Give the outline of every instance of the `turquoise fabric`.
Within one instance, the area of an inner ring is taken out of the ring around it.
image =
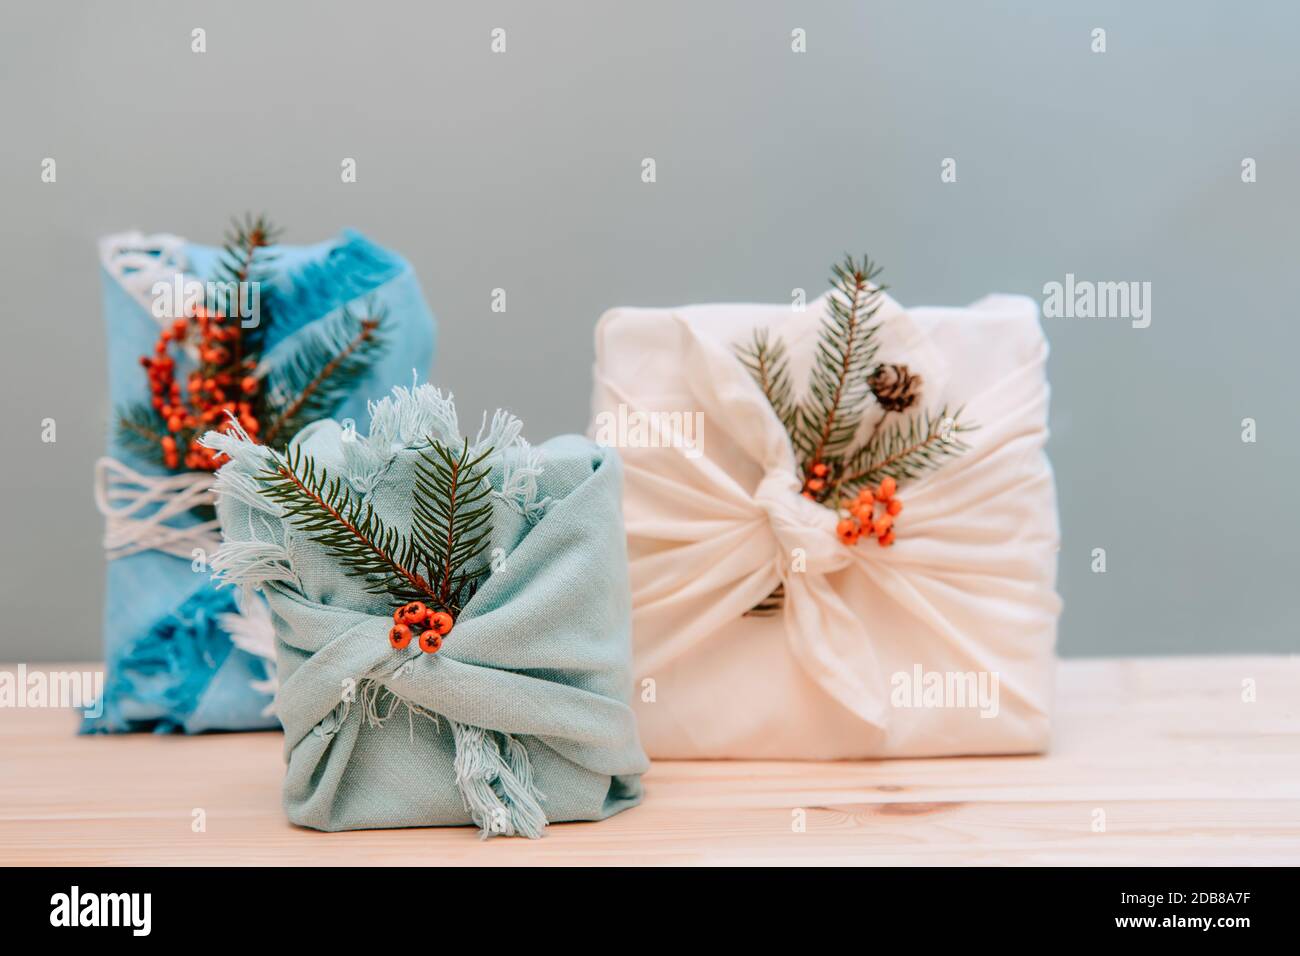
[[[266,676],[263,660],[234,646],[220,624],[221,615],[235,610],[234,591],[215,589],[205,568],[193,569],[191,561],[151,550],[109,561],[103,629],[107,671],[102,715],[85,721],[84,732],[249,730],[276,728],[278,720],[264,712],[270,698],[250,685]],[[383,397],[394,384],[410,381],[413,367],[425,371],[432,363],[436,327],[414,272],[401,257],[348,230],[336,238],[308,246],[277,246],[273,280],[261,293],[274,302],[274,322],[268,326],[264,354],[271,367],[290,358],[297,344],[349,304],[355,312],[372,299],[389,311],[383,332],[387,344],[367,377],[334,414],[364,420],[368,400]],[[111,409],[148,401],[149,391],[139,356],[152,353],[160,328],[143,304],[132,297],[112,275],[102,270]],[[212,274],[219,249],[186,244],[187,276],[204,279]],[[164,469],[119,444],[111,422],[108,454],[142,474],[162,474]],[[201,520],[188,513],[175,523],[189,525]]]
[[[262,587],[273,613],[281,684],[276,706],[285,728],[285,807],[293,823],[322,830],[477,823],[484,832],[538,836],[547,822],[602,819],[641,800],[640,775],[648,768],[630,707],[630,602],[621,509],[621,466],[616,454],[575,436],[556,438],[535,451],[515,442],[491,460],[493,524],[486,577],[437,654],[390,648],[391,602],[340,571],[337,561],[282,518],[249,478],[267,466],[266,450],[225,436],[208,436],[212,444],[234,457],[219,473],[219,511],[226,540],[219,563],[227,581]],[[366,439],[346,431],[333,421],[319,422],[302,431],[295,441],[333,476],[346,478],[387,524],[408,532],[417,451],[428,435],[459,444],[450,405],[426,385],[383,403]]]

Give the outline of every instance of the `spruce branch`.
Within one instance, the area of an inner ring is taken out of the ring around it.
[[[467,437],[459,453],[454,454],[440,442],[430,439],[431,454],[419,449],[421,461],[418,465],[414,493],[412,534],[429,560],[427,571],[441,606],[458,610],[473,595],[482,566],[481,557],[490,540],[492,507],[488,497],[492,490],[484,463],[492,451],[492,447],[472,454]]]
[[[778,614],[784,606],[785,591],[783,583],[779,583],[770,594],[743,615],[749,617],[769,617]]]
[[[737,346],[736,351],[739,358],[759,386],[788,433],[794,425],[796,405],[793,399],[793,390],[789,374],[788,361],[785,345],[779,338],[773,341],[766,327],[754,329],[752,341],[749,346]]]
[[[833,267],[833,288],[828,298],[829,314],[823,322],[811,375],[808,398],[798,406],[792,440],[805,468],[843,453],[851,442],[872,393],[866,379],[873,367],[878,349],[876,338],[878,327],[870,324],[882,304],[885,286],[873,284],[882,270],[866,257],[859,261],[847,255],[844,263]]]
[[[213,280],[220,284],[236,284],[236,295],[242,294],[239,289],[245,283],[268,281],[275,254],[269,249],[280,238],[281,230],[273,225],[265,215],[246,214],[242,222],[237,219],[233,220],[226,236],[214,271]],[[241,322],[240,334],[234,341],[234,367],[240,368],[245,353],[259,353],[268,317],[263,313],[257,323],[244,327]],[[265,314],[266,300],[259,295],[260,308]]]
[[[879,325],[872,322],[882,306],[885,286],[876,282],[881,270],[865,256],[860,262],[849,256],[833,269],[833,288],[827,298],[827,314],[821,323],[807,397],[792,403],[787,357],[779,340],[773,345],[766,329],[755,330],[749,347],[736,346],[737,355],[784,424],[796,458],[803,496],[840,512],[836,533],[844,544],[853,546],[861,535],[875,536],[882,547],[894,544],[893,520],[901,505],[890,488],[878,489],[887,509],[884,516],[873,518],[876,502],[858,497],[855,507],[847,507],[846,498],[887,477],[896,482],[918,478],[970,448],[961,437],[977,427],[960,420],[961,408],[950,414],[948,408],[902,417],[920,401],[924,378],[902,363],[876,364]],[[746,612],[746,616],[770,616],[784,607],[784,585],[780,584],[764,599]],[[881,411],[864,443],[856,440],[870,405]]]
[[[258,491],[284,507],[290,524],[307,534],[340,561],[341,570],[347,575],[366,579],[367,592],[390,595],[398,604],[416,600],[439,602],[438,594],[417,569],[430,563],[413,536],[407,537],[384,523],[371,505],[363,501],[342,478],[334,477],[296,446],[281,454],[273,453],[274,467],[256,476],[263,486]]]
[[[388,312],[371,302],[365,317],[360,319],[344,306],[337,328],[330,335],[307,339],[305,343],[275,374],[277,387],[266,399],[271,417],[264,432],[264,441],[270,445],[281,435],[290,438],[309,422],[327,415],[340,405],[370,368],[385,343],[379,332]],[[291,396],[277,401],[274,391]]]
[[[927,412],[884,427],[879,422],[871,440],[846,459],[837,471],[836,491],[852,493],[887,476],[899,482],[916,479],[937,468],[949,459],[969,449],[960,436],[977,428],[960,420],[962,409],[950,412],[946,406],[935,413]]]
[[[134,453],[162,465],[164,461],[161,441],[168,434],[165,424],[154,409],[143,403],[136,403],[125,407],[119,411],[116,424],[116,436],[120,444]]]
[[[263,215],[254,217],[247,213],[242,222],[237,219],[233,220],[225,238],[214,276],[217,281],[232,281],[239,282],[252,281],[264,273],[274,256],[269,250],[283,232]]]

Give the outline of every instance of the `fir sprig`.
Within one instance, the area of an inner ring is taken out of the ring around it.
[[[828,298],[829,313],[823,322],[809,384],[809,396],[797,408],[792,441],[806,462],[821,462],[844,452],[852,441],[871,396],[871,391],[866,379],[873,367],[878,348],[876,340],[878,326],[870,324],[881,306],[885,286],[874,283],[882,270],[866,257],[859,261],[847,255],[844,263],[833,267],[833,289]]]
[[[258,491],[285,508],[290,523],[298,530],[306,533],[339,560],[341,569],[347,575],[366,579],[366,591],[389,595],[398,604],[416,600],[437,601],[438,593],[418,568],[429,566],[429,559],[414,535],[406,536],[386,524],[375,512],[372,504],[364,501],[341,477],[333,477],[296,445],[282,455],[274,454],[274,467],[256,476],[263,486]]]
[[[358,317],[345,306],[337,323],[328,334],[306,339],[289,360],[275,369],[273,387],[267,393],[267,423],[262,436],[268,445],[274,444],[278,438],[289,439],[309,422],[328,415],[342,403],[360,379],[368,373],[375,357],[385,347],[380,331],[388,312],[371,301],[365,317]]]
[[[269,266],[273,255],[268,249],[278,241],[283,231],[274,225],[263,213],[255,217],[247,213],[243,220],[233,219],[223,243],[223,253],[218,262],[216,277],[238,281],[250,281]]]
[[[481,559],[491,535],[491,487],[484,462],[493,453],[491,448],[471,454],[467,438],[459,455],[452,455],[442,443],[430,440],[431,454],[419,449],[410,534],[403,534],[383,521],[370,503],[296,446],[273,456],[274,466],[258,475],[261,494],[283,506],[290,524],[326,549],[337,560],[344,574],[365,579],[367,592],[389,596],[395,607],[416,600],[455,617],[474,594],[483,568]]]
[[[117,417],[116,436],[119,444],[130,451],[160,465],[165,461],[161,443],[163,438],[167,433],[165,424],[158,413],[149,405],[142,403],[133,403],[119,410]]]
[[[737,349],[742,362],[759,385],[768,401],[788,432],[793,429],[797,407],[794,401],[785,346],[781,339],[771,340],[768,328],[760,327],[754,331],[751,345]]]
[[[437,599],[444,606],[460,606],[472,596],[478,575],[482,570],[481,557],[490,540],[492,506],[488,497],[491,491],[484,462],[491,453],[491,448],[472,455],[467,437],[458,455],[439,442],[430,442],[432,455],[420,449],[421,463],[417,466],[413,510],[413,534],[418,536],[431,561],[430,577],[436,581]]]
[[[238,289],[245,283],[262,283],[270,280],[276,254],[271,248],[283,232],[264,215],[246,214],[242,222],[237,219],[233,220],[224,240],[222,250],[214,270],[213,281],[223,284],[235,283]],[[256,323],[245,326],[241,324],[241,336],[236,341],[236,363],[237,368],[244,354],[255,354],[260,351],[266,328],[269,323],[269,315],[265,314],[271,297],[259,295],[259,315]]]
[[[941,465],[947,460],[970,449],[961,436],[979,427],[960,421],[961,409],[950,412],[946,406],[935,412],[927,411],[877,430],[872,439],[837,466],[834,488],[841,493],[855,494],[866,485],[878,484],[882,478],[891,477],[900,483],[917,478]]]
[[[898,482],[915,479],[969,448],[960,436],[976,427],[959,419],[963,410],[928,412],[900,418],[898,414],[914,404],[921,380],[902,366],[877,365],[879,323],[872,322],[882,305],[886,286],[877,281],[882,269],[865,256],[860,261],[849,255],[833,269],[833,287],[828,299],[828,313],[821,326],[807,398],[794,400],[785,345],[765,328],[756,329],[749,345],[736,347],[737,354],[786,427],[804,482],[805,495],[836,508],[842,495],[890,476]],[[892,381],[903,375],[909,383],[907,396],[875,396],[871,377],[883,370],[893,372]],[[869,438],[855,449],[855,440],[872,406],[881,413]]]
[[[275,295],[258,295],[260,313],[254,323],[244,311],[246,284],[272,282],[281,231],[262,215],[233,220],[209,279],[224,291],[215,302],[207,301],[197,314],[185,314],[179,328],[170,324],[160,332],[158,355],[142,357],[150,382],[153,403],[128,406],[117,413],[117,441],[123,447],[166,468],[214,469],[216,465],[197,441],[205,429],[233,414],[258,441],[281,447],[308,422],[331,415],[356,390],[385,344],[380,332],[387,313],[371,299],[362,318],[344,307],[337,317],[321,321],[295,338],[286,358],[263,375],[259,367],[274,308]],[[198,360],[181,379],[177,365],[188,364],[184,354],[168,357],[165,352],[183,339],[196,349]]]

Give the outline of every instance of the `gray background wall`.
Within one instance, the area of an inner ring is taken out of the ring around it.
[[[287,241],[314,241],[352,224],[412,260],[441,323],[436,380],[452,388],[466,411],[506,404],[525,415],[532,436],[586,427],[594,319],[610,305],[788,299],[791,288],[823,289],[828,265],[846,250],[872,252],[904,304],[964,304],[992,290],[1040,295],[1044,283],[1065,277],[1153,282],[1153,324],[1139,331],[1124,321],[1050,320],[1053,440],[1063,526],[1061,651],[1068,656],[1296,650],[1298,325],[1291,288],[1297,251],[1300,75],[1294,64],[1299,8],[1285,3],[753,3],[59,3],[6,0],[0,13],[0,220],[3,572],[0,576],[0,659],[67,660],[97,657],[103,565],[89,479],[107,419],[95,237],[132,226],[215,241],[230,213],[264,209],[290,228]],[[492,27],[507,29],[507,54],[488,52]],[[357,158],[359,182],[340,183],[341,158]],[[958,183],[940,183],[942,158],[957,158]],[[207,29],[208,52],[190,53],[191,28]],[[1258,160],[1258,183],[1241,183],[1242,158]],[[40,182],[40,161],[57,159],[58,183]],[[490,312],[492,288],[508,291],[508,313]],[[640,161],[657,159],[658,183],[641,183]],[[790,30],[807,30],[808,53],[791,53]],[[1092,28],[1107,29],[1107,53],[1090,52]],[[41,443],[40,421],[57,419],[58,442]],[[1242,418],[1258,420],[1258,442],[1241,442]],[[1094,547],[1107,549],[1107,573],[1091,573]]]

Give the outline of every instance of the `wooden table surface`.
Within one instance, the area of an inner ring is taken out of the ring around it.
[[[470,828],[387,830],[326,834],[292,827],[282,815],[279,790],[282,771],[280,734],[75,737],[76,714],[58,710],[0,709],[0,864],[789,864],[1300,864],[1300,657],[1222,657],[1067,661],[1060,666],[1053,749],[1045,756],[906,760],[841,763],[657,762],[647,777],[644,804],[602,823],[556,824],[541,841],[497,838],[483,843]],[[206,829],[196,833],[192,825],[196,808],[205,812]],[[801,833],[792,825],[800,810],[807,825]]]

